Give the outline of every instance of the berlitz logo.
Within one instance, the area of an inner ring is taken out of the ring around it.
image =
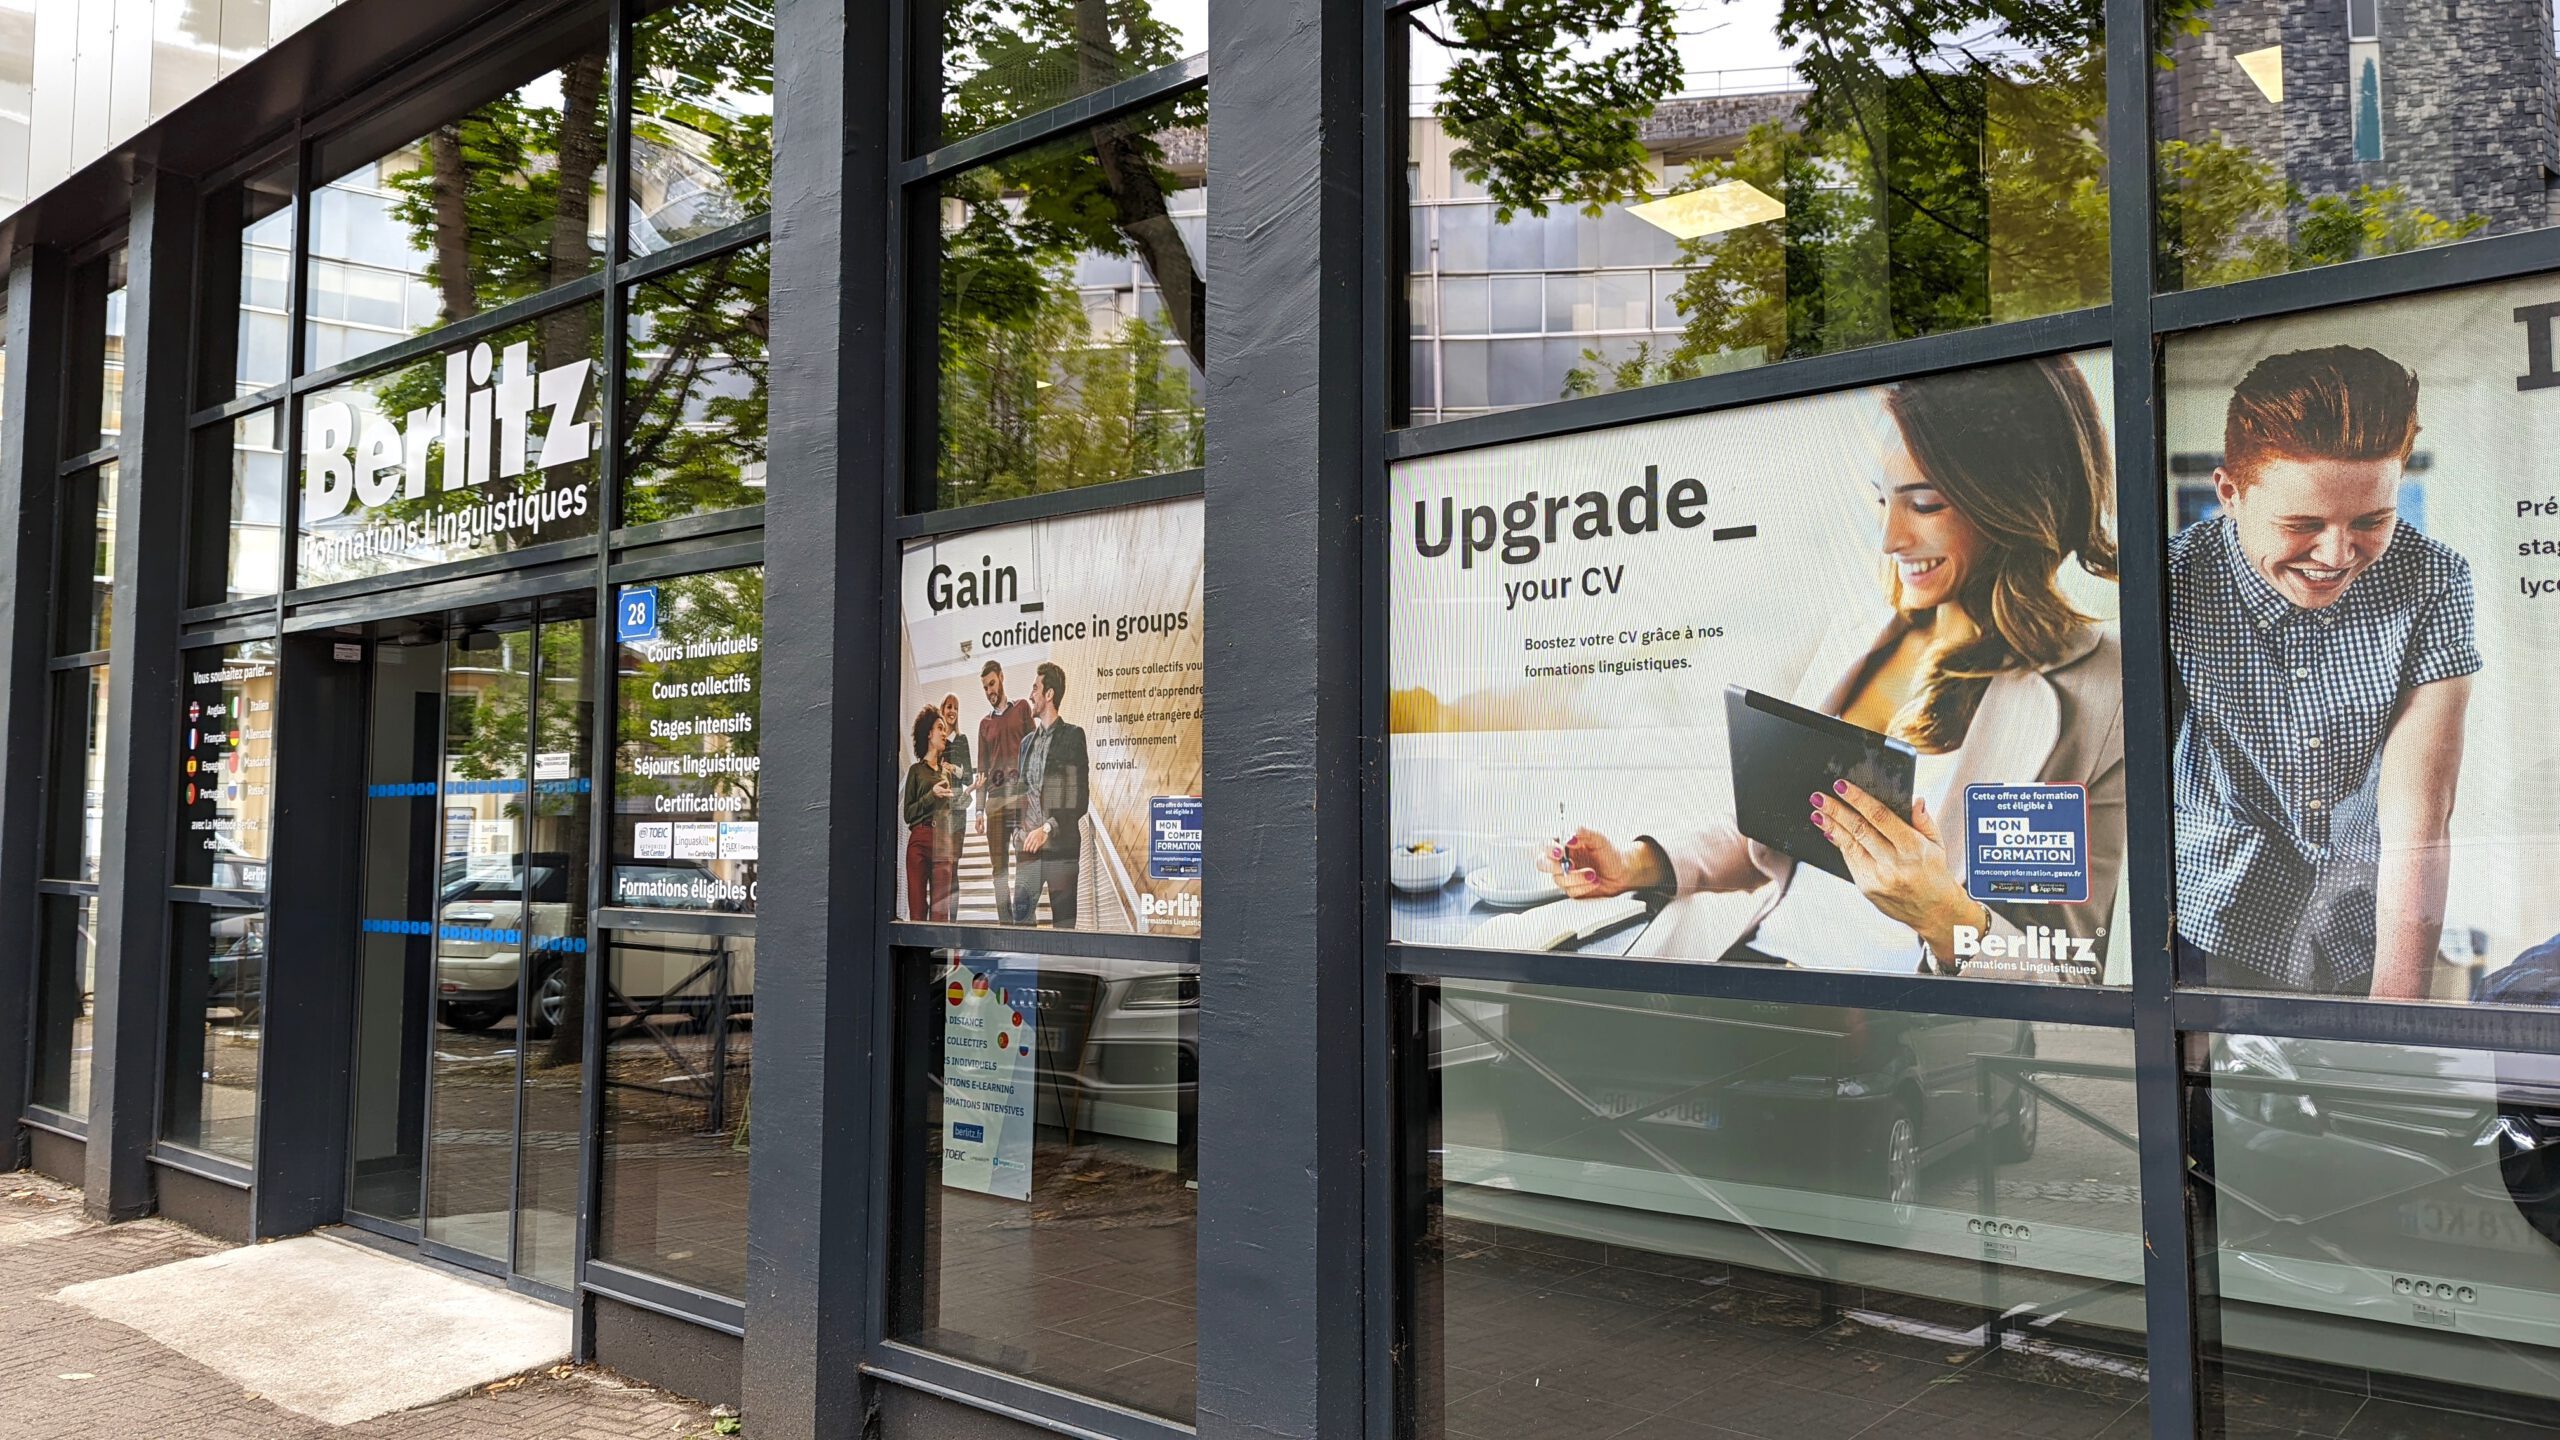
[[[1148,918],[1175,918],[1196,919],[1200,914],[1200,900],[1198,894],[1185,892],[1168,898],[1160,898],[1151,893],[1141,893],[1142,916]]]
[[[317,402],[307,411],[303,514],[305,523],[336,517],[352,503],[373,508],[400,496],[413,500],[425,497],[431,448],[442,443],[442,489],[450,490],[523,475],[529,463],[543,471],[586,459],[594,447],[593,426],[576,417],[591,379],[593,360],[581,359],[538,372],[533,367],[530,342],[518,341],[495,356],[486,342],[445,356],[444,401],[409,411],[401,427],[381,413],[358,414],[344,401]],[[544,412],[538,455],[534,453],[533,413]]]
[[[2060,962],[2095,968],[2100,962],[2093,937],[2075,936],[2061,928],[2028,924],[2018,935],[1986,934],[1977,926],[1959,925],[1953,927],[1954,953],[1960,959],[2000,959]]]

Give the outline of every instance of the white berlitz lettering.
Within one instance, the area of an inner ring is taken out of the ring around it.
[[[443,491],[523,476],[540,440],[533,468],[546,471],[587,459],[595,445],[594,425],[579,417],[593,377],[593,360],[581,359],[536,372],[530,342],[516,341],[496,355],[485,342],[445,356],[443,400],[410,410],[397,425],[388,414],[358,412],[345,400],[317,400],[305,411],[302,521],[307,525],[336,518],[353,506],[373,509],[399,498],[424,499],[432,462],[441,450]],[[531,419],[538,408],[544,418],[538,437]]]
[[[1979,958],[2054,961],[2067,960],[2075,964],[2097,965],[2095,938],[2078,936],[2058,927],[2029,925],[2015,935],[1984,931],[1973,925],[1957,925],[1952,932],[1954,954],[1959,959]]]

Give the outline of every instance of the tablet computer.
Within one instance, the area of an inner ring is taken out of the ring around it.
[[[1909,820],[1917,752],[1905,742],[1740,686],[1727,686],[1725,700],[1737,827],[1743,836],[1847,880],[1849,870],[1836,847],[1810,820],[1812,794],[1831,795],[1833,781],[1847,779]]]

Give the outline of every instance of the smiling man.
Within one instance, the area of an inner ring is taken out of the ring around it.
[[[2398,518],[2398,489],[2418,432],[2416,376],[2378,351],[2339,345],[2264,358],[2231,395],[2216,489],[2225,514],[2182,531],[2169,546],[2177,872],[2176,921],[2185,976],[2218,985],[2423,999],[2440,941],[2449,856],[2447,834],[2459,774],[2471,675],[2483,665],[2474,643],[2472,578],[2464,558]]]

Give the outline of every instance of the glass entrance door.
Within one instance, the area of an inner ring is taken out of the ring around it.
[[[581,599],[424,618],[379,627],[371,640],[370,771],[362,829],[365,846],[348,1210],[357,1223],[417,1240],[431,1253],[562,1290],[574,1277],[590,810],[588,762],[595,714],[591,605]]]

